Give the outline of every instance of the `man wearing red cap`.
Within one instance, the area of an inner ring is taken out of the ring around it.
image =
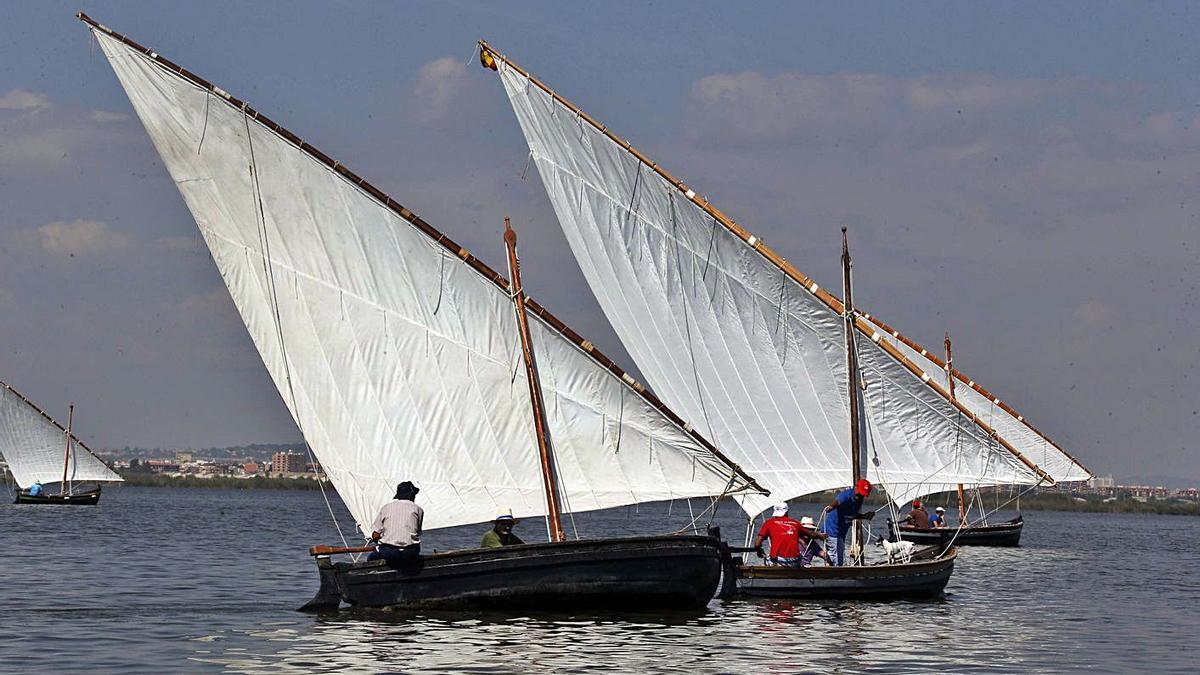
[[[912,501],[912,508],[903,523],[921,529],[930,529],[930,516],[919,500]]]
[[[865,479],[860,479],[853,488],[848,488],[838,493],[833,502],[824,508],[826,518],[822,529],[829,536],[826,540],[826,549],[833,565],[841,566],[847,562],[844,550],[844,539],[849,535],[853,520],[862,519],[869,519],[874,516],[874,512],[861,513],[862,504],[871,491],[871,483]]]

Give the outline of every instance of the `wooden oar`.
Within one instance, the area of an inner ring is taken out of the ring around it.
[[[332,546],[318,545],[310,548],[309,552],[311,556],[317,556],[337,554],[343,554],[367,552],[373,552],[376,550],[374,546],[352,547],[338,547]]]

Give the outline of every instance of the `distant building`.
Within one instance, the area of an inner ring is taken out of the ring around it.
[[[1115,483],[1113,476],[1110,474],[1107,476],[1094,476],[1090,481],[1090,486],[1094,489],[1109,488],[1114,487]]]
[[[271,469],[273,473],[278,474],[302,473],[306,472],[307,466],[307,462],[305,456],[297,453],[281,452],[276,452],[272,458],[272,465]]]
[[[260,465],[256,462],[245,462],[242,467],[244,474],[248,476],[253,475],[257,475],[261,469]]]
[[[188,463],[195,461],[194,453],[191,452],[177,451],[175,455],[175,461],[181,464]]]

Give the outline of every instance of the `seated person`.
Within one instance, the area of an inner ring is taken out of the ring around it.
[[[524,544],[523,540],[513,533],[513,529],[518,520],[513,517],[511,508],[497,517],[493,522],[493,528],[483,535],[480,547],[485,548],[492,548]]]
[[[801,566],[810,566],[814,557],[822,559],[827,566],[831,564],[829,556],[821,545],[821,541],[827,539],[828,535],[819,531],[812,517],[804,516],[801,520],[800,544],[801,548]]]
[[[938,506],[935,510],[935,515],[930,518],[930,524],[932,528],[946,528],[945,511],[944,507]]]
[[[368,556],[367,560],[385,560],[393,568],[416,566],[420,564],[420,538],[423,520],[423,509],[414,502],[419,489],[408,480],[398,484],[394,499],[383,506],[373,524],[371,541],[378,543],[375,551]]]
[[[40,480],[34,482],[28,490],[28,495],[33,496],[41,496],[43,493],[43,488],[42,484]]]
[[[907,525],[920,529],[930,529],[930,516],[919,500],[912,501],[912,509],[908,515],[901,523]]]
[[[796,567],[801,566],[801,556],[800,539],[801,523],[787,516],[788,506],[785,501],[774,506],[773,516],[764,522],[753,545],[760,557],[766,557],[769,564]],[[766,539],[770,539],[770,554],[765,555],[761,547]]]

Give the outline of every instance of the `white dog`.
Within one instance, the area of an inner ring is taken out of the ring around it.
[[[907,541],[890,542],[879,536],[876,545],[884,548],[889,563],[901,562],[906,564],[910,561],[914,551],[914,543]]]

